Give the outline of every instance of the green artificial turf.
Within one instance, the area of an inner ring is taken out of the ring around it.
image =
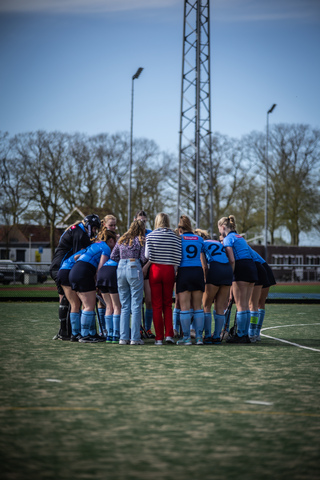
[[[58,328],[57,304],[3,303],[1,319],[0,382],[0,413],[1,423],[0,446],[2,479],[113,479],[117,480],[146,479],[190,480],[213,479],[317,479],[319,475],[319,430],[320,424],[319,385],[320,333],[320,307],[316,305],[268,305],[264,327],[282,327],[265,330],[265,334],[279,339],[263,338],[260,344],[208,346],[154,346],[151,339],[143,346],[127,346],[100,344],[77,344],[51,340]],[[280,342],[281,339],[310,349]]]

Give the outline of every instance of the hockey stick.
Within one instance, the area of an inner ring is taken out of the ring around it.
[[[234,299],[233,294],[232,296],[225,311],[225,321],[224,326],[220,335],[221,342],[224,338],[226,333],[229,333],[230,320],[232,307],[234,303]]]
[[[98,321],[101,333],[101,337],[105,339],[106,339],[106,338],[103,332],[103,327],[100,317],[98,306],[98,296],[97,294],[96,305],[96,309]]]

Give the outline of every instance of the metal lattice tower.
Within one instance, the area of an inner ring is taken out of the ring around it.
[[[179,146],[179,175],[177,223],[181,214],[186,214],[191,218],[196,227],[200,226],[201,219],[208,218],[208,207],[209,211],[210,225],[203,225],[203,227],[209,227],[212,234],[213,221],[212,214],[212,166],[210,80],[210,13],[209,0],[184,0],[184,7],[183,50],[181,96],[180,133]],[[203,172],[202,163],[205,158],[210,171]],[[210,199],[205,205],[202,196],[204,191]]]

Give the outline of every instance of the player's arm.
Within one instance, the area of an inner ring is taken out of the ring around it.
[[[234,272],[235,266],[235,260],[234,256],[233,249],[232,247],[225,247],[226,253],[233,270]]]

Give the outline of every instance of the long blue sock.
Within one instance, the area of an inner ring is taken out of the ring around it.
[[[145,328],[147,331],[151,329],[153,317],[153,310],[151,309],[146,309],[145,312]]]
[[[113,316],[112,314],[110,315],[105,315],[105,323],[107,332],[107,336],[109,337],[113,337]]]
[[[212,317],[211,312],[206,312],[208,313],[204,313],[204,328],[205,338],[211,337],[212,319]]]
[[[120,316],[118,313],[117,315],[113,314],[113,337],[119,338],[120,336]]]
[[[98,312],[100,320],[100,321],[102,325],[103,332],[102,331],[101,333],[100,322],[99,325],[99,331],[100,335],[102,333],[104,334],[105,332],[106,327],[105,326],[105,308],[98,308]]]
[[[256,335],[257,326],[258,322],[258,318],[259,314],[258,311],[251,311],[250,314],[251,314],[249,332],[249,337],[252,337]]]
[[[179,332],[180,322],[180,309],[174,308],[173,313],[173,328]]]
[[[91,312],[92,315],[91,320],[91,324],[89,330],[89,335],[93,335],[92,336],[96,335],[97,331],[96,330],[96,322],[95,311]]]
[[[219,338],[220,340],[220,336],[225,320],[225,315],[217,314],[214,310],[214,315],[215,327],[213,335],[214,340],[215,339]]]
[[[247,309],[246,314],[247,315],[246,320],[245,335],[247,336],[249,331],[250,323],[251,313],[249,309],[248,311]]]
[[[180,311],[180,321],[183,332],[183,335],[184,339],[190,338],[190,328],[191,318],[190,311]]]
[[[237,312],[237,333],[239,337],[246,335],[247,319],[247,311],[240,311],[242,312]]]
[[[258,322],[256,330],[256,335],[259,336],[261,331],[261,330],[265,315],[265,309],[259,309],[258,314]]]
[[[199,310],[194,311],[193,322],[194,328],[196,332],[196,338],[202,338],[203,331],[204,327],[204,314],[203,309]]]
[[[81,334],[83,337],[89,335],[89,331],[91,327],[92,321],[92,317],[94,320],[95,316],[95,312],[93,311],[82,311],[80,320],[81,324]]]
[[[79,334],[81,330],[80,319],[80,312],[72,312],[74,313],[70,313],[70,320],[72,332],[72,336],[73,334],[75,336]]]

